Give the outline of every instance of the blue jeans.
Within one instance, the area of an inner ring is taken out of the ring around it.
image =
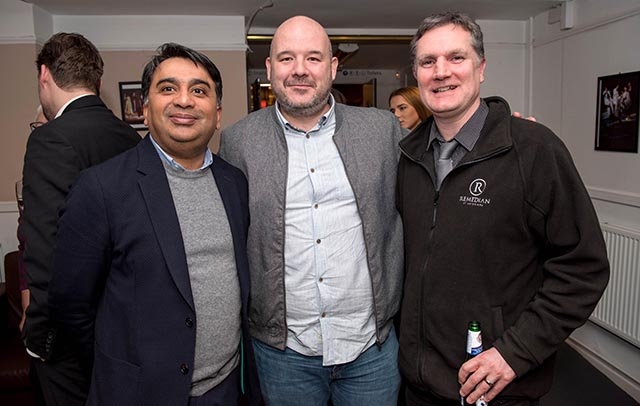
[[[261,389],[267,406],[326,406],[330,398],[334,406],[397,406],[400,383],[400,376],[397,363],[398,343],[394,330],[392,328],[387,339],[381,347],[374,345],[368,349],[355,360],[349,363],[331,366],[322,366],[322,356],[311,357],[302,355],[288,348],[281,351],[254,339],[255,356],[260,380]]]

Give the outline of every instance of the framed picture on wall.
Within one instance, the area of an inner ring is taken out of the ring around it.
[[[136,129],[141,130],[147,129],[144,123],[143,110],[142,86],[140,81],[135,82],[119,82],[119,90],[122,119]]]
[[[640,71],[598,77],[598,93],[596,127],[595,150],[626,152],[638,153],[639,126],[638,122],[640,91],[639,87],[640,81]]]

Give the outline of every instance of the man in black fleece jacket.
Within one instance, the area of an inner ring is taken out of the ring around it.
[[[412,41],[413,67],[423,101],[433,114],[400,143],[402,153],[398,170],[397,204],[404,226],[406,275],[401,319],[399,365],[407,381],[406,399],[409,405],[460,405],[460,395],[472,404],[481,397],[495,405],[535,405],[551,386],[554,355],[559,345],[590,316],[608,281],[609,267],[599,223],[588,194],[565,146],[547,127],[511,116],[508,104],[499,97],[480,99],[480,85],[484,78],[485,62],[481,28],[465,14],[447,13],[426,17]],[[465,362],[466,325],[471,320],[481,321],[485,352]],[[454,168],[446,174],[436,163],[451,142],[454,150],[448,163]]]

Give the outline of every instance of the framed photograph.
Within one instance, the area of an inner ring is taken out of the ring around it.
[[[137,81],[138,82],[119,82],[119,89],[122,119],[136,129],[140,130],[144,130],[148,128],[144,125],[143,108],[143,102],[141,82]]]
[[[638,123],[640,90],[640,71],[600,77],[598,77],[598,92],[596,128],[595,150],[626,152],[638,153],[638,147],[639,127]]]

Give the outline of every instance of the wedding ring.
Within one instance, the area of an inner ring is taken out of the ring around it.
[[[484,381],[487,385],[492,386],[495,384],[488,379],[486,378],[485,377]]]

